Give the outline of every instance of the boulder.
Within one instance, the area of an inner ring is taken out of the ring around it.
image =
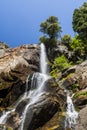
[[[76,93],[75,94],[73,98],[73,100],[76,106],[78,106],[79,110],[80,109],[84,108],[87,104],[87,88],[85,89],[84,89],[80,91],[79,91]]]
[[[62,113],[56,112],[58,113],[54,114],[54,116],[46,123],[41,127],[40,127],[37,129],[35,130],[64,130],[64,127],[65,123],[64,125],[65,117],[65,113],[61,112]]]
[[[77,66],[76,70],[76,74],[79,86],[79,89],[85,89],[87,86],[87,61],[84,61],[84,62]]]
[[[80,110],[78,119],[77,124],[75,130],[87,130],[87,105],[86,107],[81,110]]]

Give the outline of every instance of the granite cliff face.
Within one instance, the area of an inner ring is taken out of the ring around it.
[[[11,110],[13,109],[18,99],[20,100],[20,99],[24,93],[26,88],[26,78],[28,81],[28,87],[27,91],[29,92],[31,88],[31,84],[32,76],[35,72],[39,72],[40,70],[39,61],[40,63],[40,46],[38,45],[26,45],[11,49],[9,48],[4,48],[0,49],[0,54],[1,52],[0,59],[0,115],[2,115],[4,110],[7,111]],[[50,79],[46,81],[45,86],[46,91],[45,92],[41,97],[41,98],[39,101],[32,105],[27,114],[26,120],[26,124],[24,127],[25,130],[36,130],[34,129],[41,130],[46,130],[50,129],[54,130],[57,129],[61,130],[64,129],[64,124],[66,103],[66,94],[64,91],[64,89],[59,86],[53,78],[50,78]],[[25,99],[20,101],[17,106],[16,105],[15,111],[11,111],[9,115],[7,118],[5,125],[0,125],[0,129],[3,130],[5,126],[8,129],[8,130],[11,129],[16,130],[20,130],[21,121],[21,117],[25,107],[29,101],[30,99],[29,97]],[[28,76],[28,80],[27,78]]]
[[[28,75],[33,73],[34,72],[40,71],[39,70],[39,61],[40,47],[37,45],[23,45],[25,46],[21,46],[16,48],[11,49],[9,48],[7,49],[3,48],[5,49],[0,49],[1,54],[0,57],[0,105],[3,106],[7,107],[8,106],[12,104],[18,97],[19,96],[24,92],[25,88],[25,82]]]
[[[78,111],[79,116],[78,117],[77,124],[75,130],[86,130],[87,123],[86,122],[87,114],[86,110],[87,104],[87,61],[85,61],[80,64],[75,65],[69,68],[58,74],[59,76],[57,80],[57,82],[52,78],[46,81],[45,86],[46,91],[45,92],[41,97],[39,101],[32,105],[27,114],[26,120],[26,124],[24,127],[25,130],[65,130],[64,125],[65,120],[66,104],[66,94],[63,89],[69,89],[71,94],[74,93],[73,100],[74,104]],[[15,105],[16,102],[21,98],[25,91],[26,87],[26,78],[28,81],[28,87],[27,91],[29,92],[31,88],[31,82],[33,74],[37,72],[40,72],[40,45],[36,45],[32,44],[34,45],[25,45],[15,48],[7,48],[0,46],[0,117],[5,109],[5,111],[7,111],[12,110]],[[7,129],[20,130],[21,120],[21,116],[27,103],[29,102],[30,98],[26,98],[19,103],[15,109],[15,111],[10,112],[5,125]],[[56,48],[56,49],[58,56],[64,53],[65,55],[69,56],[69,54],[63,47],[62,49],[60,44],[59,48]],[[4,126],[4,125],[0,124],[0,129],[3,130]],[[69,129],[71,128],[66,128]]]

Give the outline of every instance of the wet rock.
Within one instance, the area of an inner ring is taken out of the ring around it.
[[[65,117],[65,113],[62,112],[60,113],[57,112],[44,126],[40,127],[37,129],[35,130],[64,130],[64,127],[65,123],[64,125]]]
[[[14,129],[14,130],[18,129],[21,121],[19,117],[19,114],[15,112],[11,112],[13,113],[10,113],[9,117],[7,118],[6,125]]]
[[[18,119],[19,123],[17,126],[16,123],[18,123],[18,122],[14,122],[14,118],[17,117],[17,119],[24,118],[24,115],[21,115],[24,113],[24,109],[28,103],[30,103],[27,110],[25,118],[24,127],[23,129],[26,130],[33,130],[41,128],[42,129],[46,127],[45,125],[46,123],[55,128],[58,126],[59,129],[60,127],[60,130],[64,127],[64,121],[65,115],[59,113],[63,113],[64,110],[65,112],[66,102],[66,93],[64,93],[64,90],[58,86],[54,79],[51,78],[47,80],[44,85],[44,93],[41,94],[39,98],[36,102],[30,102],[29,96],[23,100],[19,102],[14,113],[11,113],[10,117],[7,119],[6,124],[7,125],[13,128],[15,129],[13,130],[20,130],[20,127],[22,123],[23,122],[19,120]],[[51,124],[53,120],[53,122],[55,123]],[[60,123],[61,121],[61,125]]]
[[[28,130],[33,130],[37,128],[42,126],[51,119],[56,112],[61,112],[61,108],[62,109],[60,105],[60,103],[58,103],[56,97],[51,97],[47,96],[46,99],[44,99],[42,100],[30,107],[29,108],[26,114],[25,125],[24,124],[24,129],[26,130],[30,129]],[[56,99],[51,99],[54,98]]]
[[[26,106],[29,102],[29,100],[30,99],[26,98],[21,101],[17,103],[17,106],[15,112],[16,110],[17,114],[18,112],[20,117],[23,113]]]
[[[42,127],[46,124],[44,123],[50,122],[48,121],[52,119],[51,118],[57,113],[61,113],[59,112],[65,111],[66,101],[66,94],[65,94],[63,89],[59,87],[57,83],[56,82],[55,83],[53,79],[49,79],[45,84],[46,88],[44,89],[46,90],[45,93],[42,94],[38,101],[34,104],[31,103],[31,106],[30,104],[26,113],[26,118],[24,124],[24,130],[34,130],[40,127],[40,128],[44,128]],[[62,120],[62,116],[59,116],[61,117],[60,120],[61,122]],[[59,126],[61,125],[59,124],[58,124]],[[56,125],[52,126],[55,127],[55,126]],[[57,118],[59,119],[59,117]],[[62,130],[61,128],[60,130]],[[56,118],[55,119],[56,121]]]

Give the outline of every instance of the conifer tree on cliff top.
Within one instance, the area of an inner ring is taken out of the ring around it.
[[[42,42],[48,47],[53,46],[51,45],[55,46],[57,42],[57,38],[61,37],[60,36],[61,31],[61,27],[59,23],[58,18],[54,16],[50,16],[47,20],[46,18],[46,21],[42,22],[40,26],[40,31],[45,35],[41,37],[40,38],[40,42]]]
[[[87,39],[87,2],[83,3],[83,4],[79,9],[75,9],[73,15],[73,23],[72,21],[73,26],[73,30],[78,33],[81,39],[86,41]]]

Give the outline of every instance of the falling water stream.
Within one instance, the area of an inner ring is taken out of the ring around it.
[[[31,106],[32,105],[39,101],[40,98],[41,100],[41,94],[42,96],[45,91],[44,90],[45,83],[47,79],[48,81],[49,76],[46,74],[48,73],[47,70],[48,72],[47,67],[47,63],[46,59],[47,60],[45,48],[43,44],[41,44],[41,48],[40,61],[40,73],[34,73],[31,80],[31,89],[28,93],[27,89],[28,91],[28,81],[29,77],[27,78],[26,83],[26,89],[24,94],[21,99],[17,102],[16,107],[19,103],[19,102],[23,100],[28,98],[29,100],[29,101],[25,108],[21,118],[22,118],[21,125],[19,129],[20,130],[24,130],[25,123],[27,112]],[[74,130],[74,128],[76,124],[76,120],[78,116],[78,114],[75,110],[72,100],[72,99],[69,95],[69,93],[67,93],[67,107],[66,116],[65,125],[65,129],[67,128],[71,128],[71,130]],[[0,118],[0,124],[5,124],[5,122],[8,116],[11,112],[15,111],[15,109],[12,110],[7,112],[5,112]]]
[[[31,88],[33,87],[37,88],[33,90],[32,88],[29,93],[28,96],[30,99],[30,100],[25,109],[23,114],[23,118],[22,123],[20,129],[20,130],[24,130],[25,121],[27,112],[30,106],[37,102],[41,97],[41,96],[44,92],[44,84],[47,79],[48,79],[47,70],[47,65],[46,58],[47,60],[46,55],[45,48],[43,44],[41,44],[41,49],[40,62],[40,66],[41,72],[39,73],[34,73],[33,78],[32,76]]]
[[[42,74],[46,74],[46,76],[48,72],[47,63],[47,59],[46,52],[44,44],[41,44],[41,49],[40,62],[40,66],[41,72]]]
[[[68,91],[67,94],[67,108],[66,115],[65,126],[65,130],[67,130],[67,128],[71,128],[71,130],[74,130],[76,125],[76,121],[78,117],[78,113],[76,111],[72,101],[72,97],[70,97]]]
[[[68,94],[67,97],[67,109],[66,122],[65,121],[66,125],[65,123],[66,127],[68,126],[70,128],[74,129],[76,124],[76,119],[78,118],[78,114],[75,109],[73,104],[72,99]]]

